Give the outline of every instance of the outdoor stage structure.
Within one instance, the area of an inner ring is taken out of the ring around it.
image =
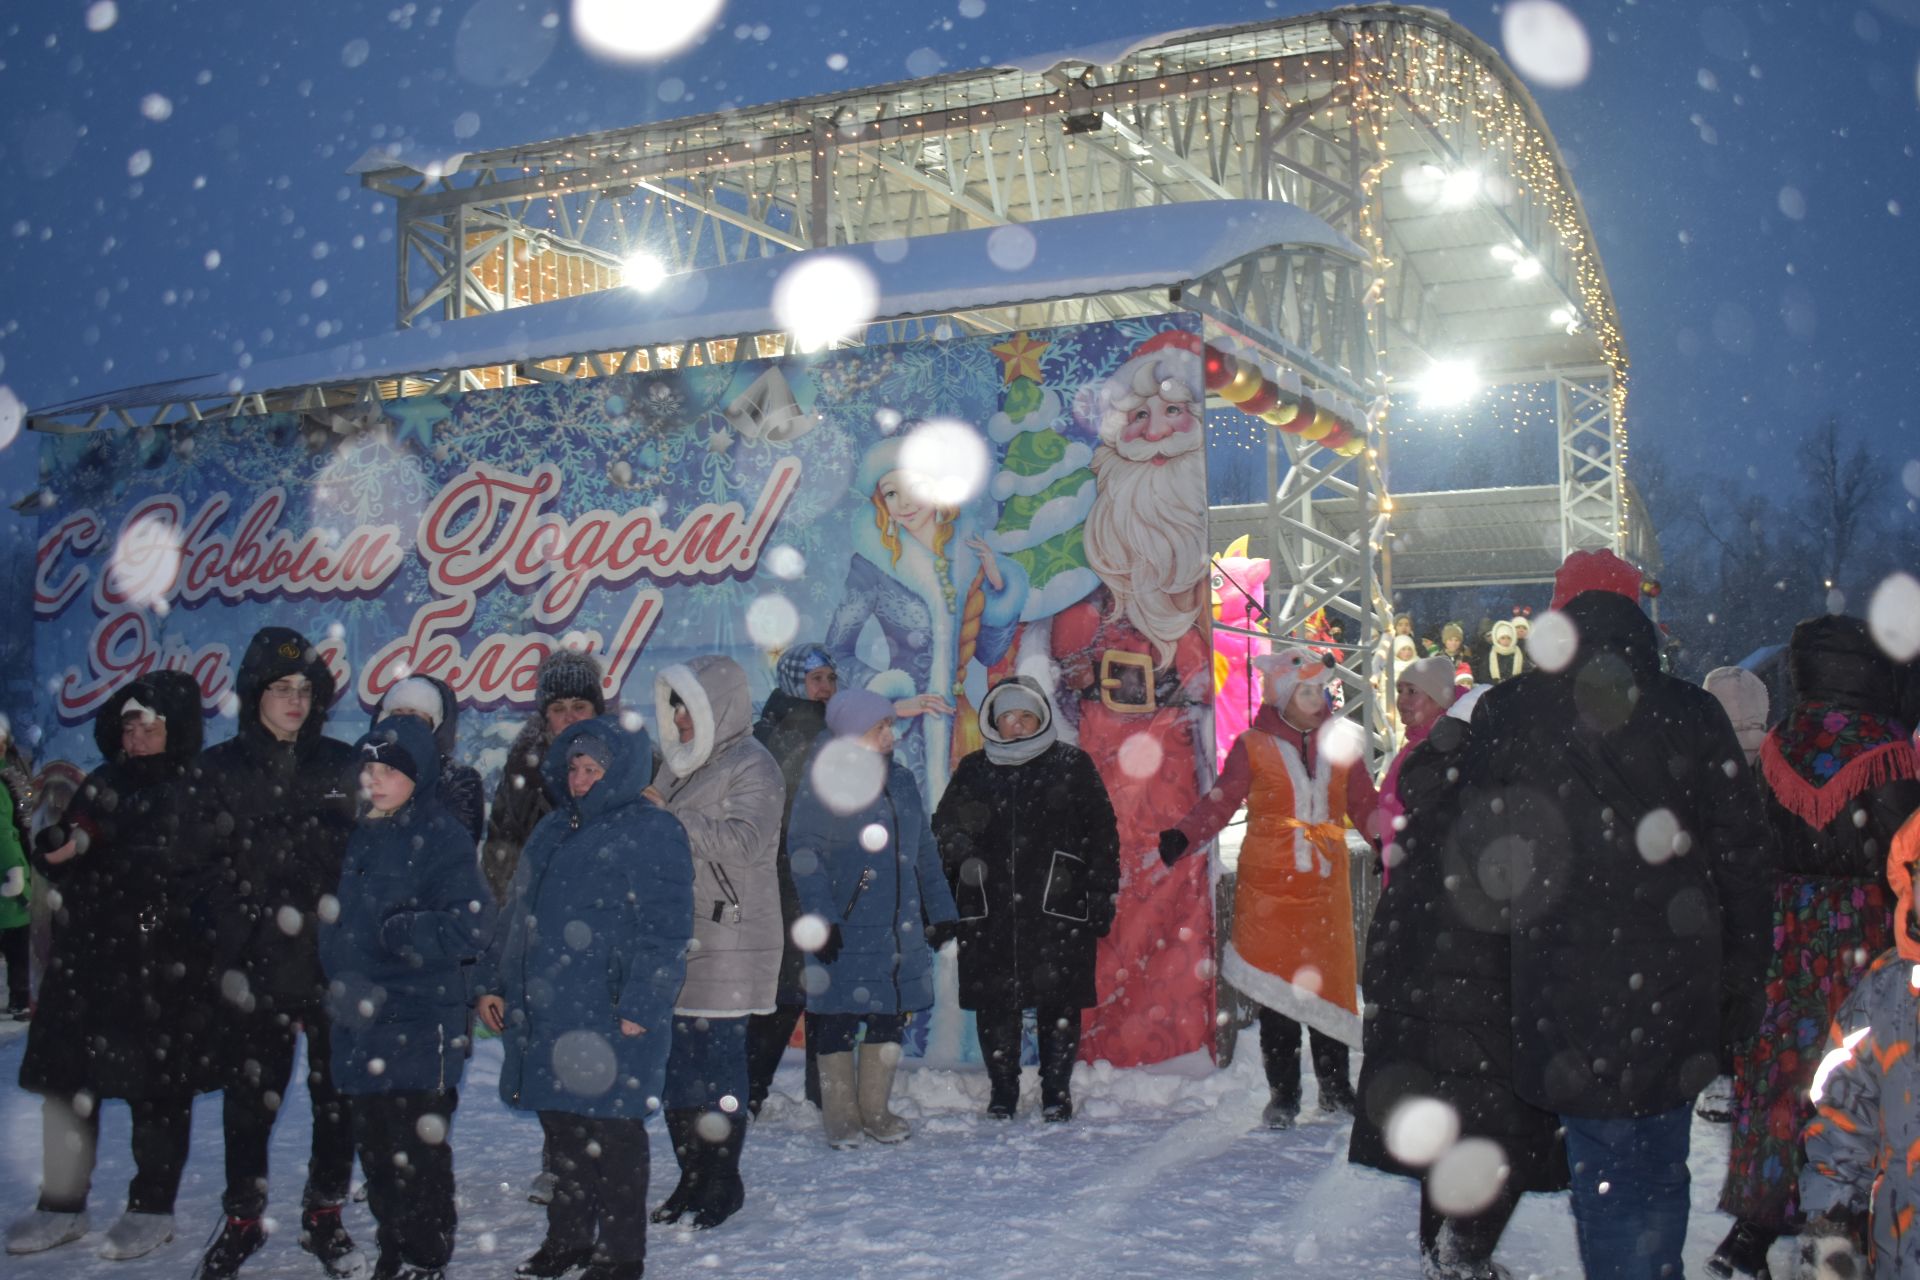
[[[424,162],[375,153],[357,166],[365,185],[397,203],[397,334],[317,356],[257,363],[243,376],[188,379],[45,407],[31,419],[42,430],[169,424],[292,409],[342,428],[358,405],[399,398],[780,356],[790,344],[769,310],[773,275],[801,256],[857,251],[881,284],[868,345],[1186,311],[1202,316],[1209,350],[1246,363],[1209,380],[1212,407],[1263,410],[1267,502],[1213,510],[1214,551],[1241,533],[1276,562],[1268,633],[1292,637],[1320,609],[1345,623],[1344,708],[1364,724],[1376,759],[1390,749],[1389,715],[1370,671],[1398,589],[1546,582],[1567,551],[1606,546],[1657,572],[1658,546],[1623,470],[1628,359],[1618,315],[1584,210],[1539,108],[1493,48],[1433,10],[1379,4],[1026,59],[971,71]],[[1381,477],[1404,396],[1521,383],[1550,387],[1557,418],[1558,483],[1388,494]],[[999,236],[987,274],[961,256],[924,251],[967,231]],[[644,296],[626,287],[636,267],[666,284]],[[1179,207],[1178,225],[1123,215]]]

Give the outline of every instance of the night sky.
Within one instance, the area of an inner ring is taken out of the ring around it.
[[[596,61],[574,43],[563,0],[291,5],[205,0],[29,0],[0,16],[0,382],[27,405],[319,347],[393,325],[393,214],[344,171],[362,152],[400,137],[428,150],[474,149],[860,86],[1171,27],[1248,21],[1314,7],[1243,0],[899,3],[794,4],[733,0],[704,41],[663,63],[639,69]],[[1584,199],[1622,315],[1633,363],[1629,421],[1636,443],[1658,438],[1679,467],[1752,468],[1760,484],[1785,487],[1792,443],[1808,423],[1834,413],[1902,459],[1915,454],[1915,282],[1920,280],[1919,0],[1707,6],[1686,3],[1571,4],[1593,47],[1592,73],[1574,89],[1535,88]],[[31,484],[30,439],[0,457],[9,497]],[[1499,7],[1477,3],[1451,12],[1499,48]]]

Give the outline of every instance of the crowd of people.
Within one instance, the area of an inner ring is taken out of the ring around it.
[[[537,1116],[544,1141],[529,1197],[546,1206],[546,1237],[517,1275],[628,1280],[643,1274],[649,1223],[718,1228],[746,1204],[742,1149],[803,1013],[807,1089],[830,1147],[900,1143],[913,1129],[890,1105],[908,1021],[934,1005],[935,952],[954,946],[960,1007],[973,1012],[993,1120],[1020,1113],[1024,1019],[1034,1017],[1041,1119],[1070,1122],[1083,1011],[1097,1003],[1095,955],[1120,901],[1119,826],[1094,761],[1060,735],[1049,690],[1025,675],[994,682],[973,712],[980,748],[961,757],[934,805],[894,753],[896,703],[841,676],[827,645],[788,649],[756,718],[747,671],[715,654],[660,670],[650,717],[618,712],[591,656],[552,653],[489,803],[479,773],[457,760],[458,704],[444,683],[411,675],[390,689],[355,742],[324,733],[335,690],[327,666],[301,634],[271,626],[254,636],[237,671],[237,732],[205,747],[200,691],[188,675],[158,670],[124,685],[95,717],[101,765],[35,823],[0,823],[0,923],[13,1007],[25,1014],[29,901],[52,913],[54,938],[31,1014],[19,1084],[42,1099],[45,1141],[39,1203],[6,1230],[10,1253],[42,1252],[84,1238],[103,1101],[130,1104],[135,1174],[102,1255],[139,1258],[170,1240],[196,1096],[221,1091],[225,1214],[195,1274],[228,1280],[266,1243],[268,1148],[304,1035],[311,1145],[297,1241],[332,1276],[358,1275],[363,1254],[342,1220],[358,1158],[374,1223],[376,1280],[434,1280],[449,1266],[457,1218],[451,1135],[475,1036],[501,1039],[500,1101]],[[1243,806],[1248,815],[1219,975],[1257,1006],[1269,1130],[1291,1129],[1303,1106],[1302,1036],[1321,1111],[1352,1114],[1351,1161],[1422,1181],[1417,1235],[1424,1274],[1447,1280],[1502,1277],[1493,1253],[1524,1193],[1570,1191],[1582,1266],[1589,1277],[1680,1276],[1696,1098],[1730,1076],[1731,1157],[1720,1205],[1735,1221],[1709,1266],[1720,1276],[1765,1276],[1768,1249],[1790,1234],[1809,1258],[1854,1249],[1876,1276],[1920,1263],[1910,1162],[1920,961],[1910,879],[1920,852],[1919,677],[1882,652],[1862,621],[1830,615],[1801,624],[1789,645],[1794,701],[1771,727],[1765,685],[1730,668],[1695,686],[1667,673],[1631,567],[1602,551],[1568,558],[1551,605],[1578,640],[1570,659],[1542,668],[1507,621],[1476,661],[1450,626],[1431,653],[1392,665],[1404,746],[1376,782],[1331,699],[1335,663],[1316,647],[1278,642],[1256,657],[1264,701],[1208,791],[1158,841],[1166,865],[1204,849]],[[1383,884],[1368,934],[1357,940],[1350,863],[1371,844]],[[661,1112],[679,1177],[651,1208],[647,1117]],[[1470,1195],[1444,1169],[1492,1152]]]

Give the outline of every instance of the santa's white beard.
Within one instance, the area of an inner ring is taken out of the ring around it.
[[[1177,644],[1197,624],[1199,594],[1194,589],[1206,581],[1208,570],[1205,458],[1201,449],[1189,449],[1158,465],[1129,460],[1104,443],[1095,449],[1092,461],[1098,492],[1082,531],[1088,562],[1113,595],[1116,612],[1154,643],[1160,665],[1170,662]],[[1187,603],[1176,603],[1176,595],[1187,595]]]

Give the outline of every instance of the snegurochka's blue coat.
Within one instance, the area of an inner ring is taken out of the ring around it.
[[[804,980],[809,1014],[894,1014],[931,1008],[934,1000],[932,953],[923,936],[924,923],[951,923],[958,916],[932,834],[929,815],[912,774],[902,765],[885,757],[886,783],[871,800],[848,813],[835,812],[849,800],[836,792],[864,790],[857,777],[864,767],[860,749],[824,733],[816,742],[789,815],[788,846],[793,878],[803,909],[842,929],[842,949],[830,966],[809,955]],[[885,832],[884,844],[861,836],[875,825]]]
[[[468,974],[491,938],[496,911],[477,864],[472,836],[438,797],[439,753],[429,726],[409,717],[393,717],[363,737],[354,748],[363,762],[399,746],[419,764],[414,797],[388,818],[360,817],[350,837],[331,920],[323,900],[317,938],[333,1025],[331,1066],[338,1087],[349,1095],[456,1088],[462,1076],[470,1045]]]
[[[542,777],[557,807],[540,821],[524,847],[494,944],[483,966],[483,990],[506,1002],[501,1098],[512,1108],[605,1118],[638,1118],[659,1105],[671,1036],[671,1011],[683,982],[693,907],[691,852],[682,824],[642,795],[652,774],[652,745],[645,731],[624,729],[616,716],[571,725],[555,740],[542,765]],[[590,735],[607,743],[613,762],[605,777],[577,801],[567,794],[567,763],[573,744]],[[622,1018],[646,1029],[638,1037],[621,1034]]]

